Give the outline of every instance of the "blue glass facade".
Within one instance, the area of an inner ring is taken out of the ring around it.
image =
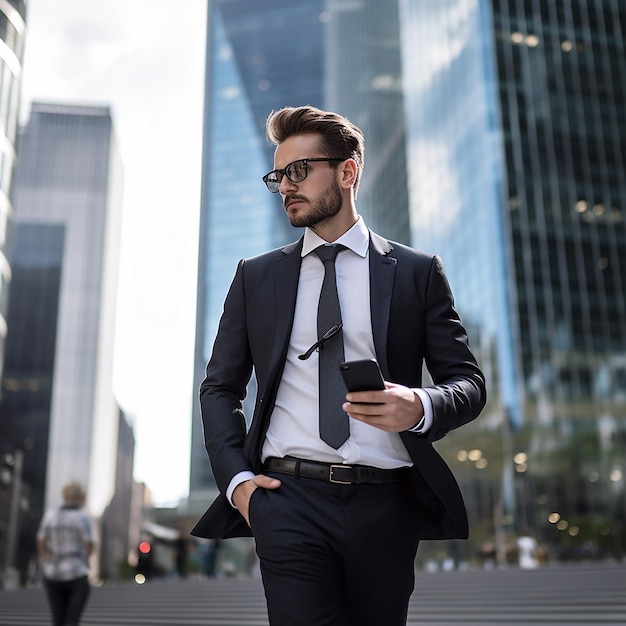
[[[226,36],[222,19],[217,14],[214,24],[213,58],[217,61],[213,66],[212,83],[212,106],[208,116],[211,138],[208,157],[210,182],[205,199],[210,209],[206,215],[205,227],[211,244],[206,248],[206,266],[212,270],[203,274],[208,307],[206,319],[211,330],[216,329],[227,287],[237,261],[244,256],[254,255],[274,245],[275,230],[274,226],[278,215],[274,198],[269,196],[257,180],[247,173],[265,171],[267,167],[267,150],[263,138],[259,133],[242,80],[239,75],[232,48]],[[210,355],[212,333],[208,332],[203,351],[204,356]]]
[[[418,54],[413,44],[404,45],[404,61],[407,120],[411,237],[413,247],[437,253],[442,257],[465,322],[472,330],[474,344],[489,375],[489,389],[499,388],[499,400],[519,424],[516,373],[507,284],[507,244],[500,208],[505,172],[495,81],[494,50],[490,35],[491,29],[490,14],[484,2],[465,3],[466,11],[457,16],[458,2],[444,2],[418,4],[402,2],[403,39],[407,42],[420,41]],[[490,353],[495,350],[497,361],[491,362]],[[496,363],[507,363],[507,368],[499,368]]]
[[[616,0],[564,0],[553,3],[530,0],[346,1],[224,0],[210,3],[195,389],[201,381],[226,290],[238,260],[295,238],[278,202],[266,193],[257,178],[272,167],[272,148],[264,142],[264,122],[269,111],[287,105],[312,104],[344,113],[364,130],[366,138],[365,172],[356,205],[370,226],[383,234],[441,256],[472,344],[488,380],[489,403],[480,420],[436,444],[456,471],[467,500],[473,534],[461,557],[511,559],[517,534],[532,533],[552,556],[613,555],[625,544],[626,404],[626,167],[626,73],[625,64],[626,5]],[[211,485],[196,400],[194,408],[191,491]]]
[[[282,244],[294,237],[278,198],[268,193],[260,179],[263,174],[272,169],[273,149],[265,140],[265,120],[270,111],[288,104],[321,104],[321,25],[319,18],[321,2],[317,0],[294,4],[279,0],[261,4],[248,0],[209,3],[202,188],[201,201],[196,348],[194,389],[198,388],[208,361],[225,297],[238,261]],[[213,484],[203,442],[198,406],[195,401],[192,429],[191,474],[190,491],[206,489]],[[296,38],[300,41],[293,55],[285,56],[286,42],[294,46]],[[297,36],[293,29],[294,22],[310,26]]]
[[[623,34],[626,29],[626,5],[608,0],[569,0],[553,4],[522,0],[477,0],[416,3],[404,0],[400,3],[407,112],[410,214],[413,246],[440,253],[474,345],[489,380],[490,401],[481,421],[442,440],[440,448],[457,471],[468,500],[475,555],[503,560],[512,552],[516,534],[533,534],[551,557],[568,558],[619,555],[625,540],[626,363],[626,234],[623,216],[625,203],[626,107]]]

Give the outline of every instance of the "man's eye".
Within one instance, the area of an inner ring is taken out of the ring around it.
[[[300,161],[292,164],[289,169],[290,169],[289,173],[292,178],[297,179],[301,179],[305,176],[306,170],[306,164]]]

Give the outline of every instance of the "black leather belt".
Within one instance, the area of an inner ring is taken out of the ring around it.
[[[263,471],[268,471],[292,475],[298,477],[306,477],[338,484],[348,484],[381,483],[400,481],[406,476],[407,468],[389,469],[383,469],[362,465],[332,464],[287,457],[283,458],[270,457],[263,463]]]

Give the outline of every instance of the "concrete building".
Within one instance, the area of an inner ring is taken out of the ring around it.
[[[121,218],[121,167],[109,108],[35,103],[20,137],[20,158],[14,185],[15,223],[12,259],[14,272],[9,311],[3,400],[0,406],[0,436],[3,442],[24,451],[24,483],[30,487],[29,518],[34,525],[45,510],[60,504],[62,485],[69,480],[80,480],[88,490],[87,510],[97,518],[112,499],[115,486],[119,410],[112,392],[112,373]],[[26,537],[32,528],[21,524]]]
[[[140,529],[131,527],[131,515],[133,503],[133,494],[135,482],[133,478],[135,443],[135,439],[132,426],[126,414],[120,410],[118,422],[118,434],[115,476],[115,488],[113,496],[101,517],[101,538],[99,547],[100,559],[100,578],[107,580],[119,580],[127,570],[128,559],[132,549],[136,546],[130,544],[130,539],[136,537]]]

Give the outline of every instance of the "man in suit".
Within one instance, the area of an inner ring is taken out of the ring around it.
[[[363,167],[364,140],[361,131],[341,115],[306,106],[275,111],[267,118],[267,137],[275,146],[275,169],[263,178],[270,192],[280,192],[291,225],[306,228],[300,241],[239,263],[226,302],[200,394],[206,447],[221,494],[191,532],[204,537],[255,536],[271,626],[398,626],[406,623],[408,604],[414,585],[414,560],[420,539],[467,538],[467,516],[456,481],[431,443],[477,417],[485,403],[485,382],[470,349],[439,259],[387,240],[367,229],[354,204]],[[323,351],[342,340],[344,360],[377,359],[385,380],[385,389],[344,393],[329,410],[318,406],[340,371],[320,372]],[[326,265],[317,247],[341,244],[334,264],[341,320],[326,333],[316,323]],[[252,421],[248,433],[241,405],[253,370],[258,388]],[[332,424],[346,423],[349,431],[337,441],[322,436],[321,414],[333,413]],[[434,384],[422,387],[422,367],[425,362]]]

